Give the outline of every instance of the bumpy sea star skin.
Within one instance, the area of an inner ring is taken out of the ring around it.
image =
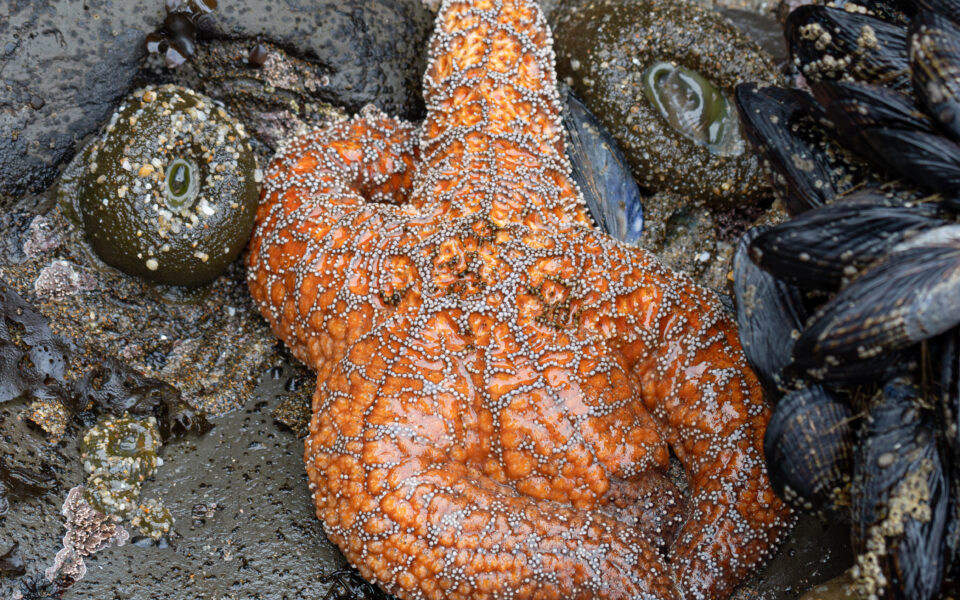
[[[428,112],[418,143],[412,126],[372,113],[287,142],[270,165],[249,258],[249,288],[276,332],[319,375],[305,457],[318,514],[330,538],[365,577],[404,599],[557,598],[722,598],[771,552],[788,526],[788,514],[770,488],[759,450],[768,416],[756,379],[745,363],[734,328],[713,296],[642,250],[628,248],[591,228],[563,152],[550,32],[537,6],[528,0],[447,1],[439,15],[424,86]],[[690,487],[687,500],[665,477],[671,448],[684,466]]]

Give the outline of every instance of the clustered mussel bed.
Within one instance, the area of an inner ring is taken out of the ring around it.
[[[765,439],[765,452],[775,490],[795,507],[850,522],[854,562],[846,584],[859,598],[936,598],[945,579],[960,575],[960,363],[960,4],[955,0],[922,0],[842,2],[802,6],[786,17],[785,34],[792,59],[808,91],[746,83],[736,88],[736,100],[750,140],[762,158],[775,193],[792,218],[776,226],[752,229],[743,237],[735,255],[734,275],[741,339],[748,358],[776,405]]]

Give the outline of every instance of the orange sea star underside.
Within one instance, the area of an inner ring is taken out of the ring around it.
[[[714,296],[642,250],[625,246],[591,227],[562,148],[551,36],[540,10],[531,0],[446,1],[439,15],[424,85],[428,114],[421,130],[372,112],[285,143],[270,165],[249,256],[250,291],[276,332],[319,376],[305,458],[317,512],[329,537],[365,577],[403,599],[722,598],[769,556],[788,526],[787,512],[770,488],[760,449],[769,412],[739,346],[735,329]],[[671,449],[684,467],[690,488],[683,494],[666,476]]]

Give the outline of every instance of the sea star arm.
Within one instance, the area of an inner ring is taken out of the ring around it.
[[[745,361],[734,324],[713,293],[694,284],[686,276],[669,271],[643,250],[633,251],[642,256],[636,263],[650,265],[633,272],[634,292],[618,301],[625,344],[623,351],[641,382],[644,401],[653,416],[662,424],[667,441],[684,467],[690,488],[692,510],[670,552],[678,588],[692,599],[726,598],[743,578],[766,561],[789,527],[789,511],[773,493],[763,462],[762,443],[769,414],[757,379]]]
[[[416,284],[416,269],[397,256],[397,250],[413,240],[405,228],[411,217],[398,206],[406,201],[412,187],[413,164],[417,157],[415,129],[410,125],[367,110],[361,116],[286,142],[278,151],[267,172],[248,258],[248,283],[255,300],[278,336],[288,344],[296,356],[311,365],[333,365],[351,343],[397,306],[397,300]]]
[[[498,228],[514,222],[538,230],[590,223],[585,203],[569,176],[570,167],[563,148],[562,129],[550,30],[536,3],[523,0],[493,0],[478,2],[454,0],[443,3],[431,41],[429,66],[424,78],[424,98],[429,110],[421,131],[420,147],[422,158],[416,177],[412,204],[450,210],[449,218],[482,213]]]
[[[304,455],[318,513],[328,535],[365,576],[403,599],[472,600],[483,598],[557,600],[621,599],[666,600],[677,598],[671,571],[656,547],[639,531],[598,510],[578,510],[568,505],[527,496],[464,463],[456,424],[471,420],[464,413],[463,397],[471,393],[470,352],[456,346],[455,335],[443,340],[436,323],[426,323],[418,333],[405,318],[395,318],[363,337],[327,381],[319,383],[314,402],[314,417]]]

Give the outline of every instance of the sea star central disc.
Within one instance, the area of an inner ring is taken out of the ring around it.
[[[419,133],[409,125],[372,113],[287,142],[270,165],[249,258],[249,285],[263,313],[294,354],[318,371],[318,383],[305,459],[317,510],[326,532],[364,576],[400,598],[722,598],[769,554],[786,528],[786,511],[771,490],[759,451],[768,415],[755,377],[746,365],[733,326],[712,293],[664,267],[650,253],[622,245],[591,227],[563,151],[550,32],[537,6],[528,0],[446,1],[437,20],[424,87],[429,114]],[[690,489],[681,493],[666,476],[671,448],[685,469]]]

